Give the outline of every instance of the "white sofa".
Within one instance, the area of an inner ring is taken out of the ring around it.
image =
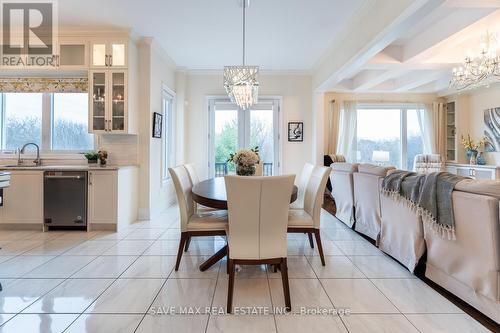
[[[453,193],[453,204],[456,240],[442,239],[424,224],[424,234],[427,250],[426,277],[465,301],[500,324],[500,222],[499,217],[500,181],[486,181],[464,180],[457,184]]]
[[[332,170],[331,172],[330,179],[332,187],[332,195],[335,201],[336,207],[336,217],[351,229],[355,221],[354,214],[354,201],[353,178],[353,173],[358,172],[358,164],[342,163],[334,163],[330,165]]]
[[[396,169],[393,167],[384,167],[367,164],[358,164],[358,171],[353,174],[354,197],[355,217],[355,230],[377,241],[380,233],[381,219],[381,183],[383,179],[387,174],[389,170]]]

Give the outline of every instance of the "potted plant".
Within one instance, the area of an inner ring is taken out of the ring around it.
[[[469,133],[466,140],[462,135],[461,139],[461,143],[464,148],[465,148],[468,162],[471,164],[476,164],[477,162],[478,152],[480,148],[484,148],[488,141],[486,137],[483,137],[480,141],[476,143],[471,138]]]
[[[101,166],[105,166],[107,162],[108,155],[107,151],[103,150],[100,150],[98,153],[100,164]]]
[[[88,162],[88,164],[96,164],[99,157],[99,156],[98,152],[93,151],[91,152],[85,153],[84,155]]]
[[[242,176],[251,176],[255,175],[256,169],[256,164],[258,164],[260,160],[258,153],[258,147],[251,149],[243,149],[239,150],[234,154],[230,154],[228,161],[234,163],[236,167],[236,174]]]

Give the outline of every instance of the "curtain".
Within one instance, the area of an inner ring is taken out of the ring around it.
[[[344,156],[348,162],[356,162],[356,143],[357,121],[357,103],[354,101],[345,101],[343,104],[343,108],[340,113],[340,126],[338,139],[337,154],[340,154]]]
[[[52,93],[56,92],[79,93],[83,93],[88,92],[88,78],[0,78],[0,92],[31,92]]]
[[[446,157],[446,146],[445,105],[439,102],[435,102],[419,108],[417,112],[419,124],[423,135],[424,154],[440,154],[444,160]]]
[[[327,118],[328,123],[327,142],[327,154],[330,155],[336,154],[338,145],[339,128],[340,116],[340,104],[334,100],[329,102],[328,116],[328,120]]]

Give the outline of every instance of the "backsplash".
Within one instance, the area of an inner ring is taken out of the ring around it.
[[[101,135],[97,137],[97,149],[105,149],[108,153],[108,163],[114,165],[138,165],[138,135]]]

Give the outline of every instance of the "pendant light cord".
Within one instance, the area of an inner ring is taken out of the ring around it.
[[[242,46],[243,54],[243,66],[245,66],[245,48],[246,30],[246,8],[247,0],[243,0],[243,21],[242,19],[243,25],[243,48]]]

